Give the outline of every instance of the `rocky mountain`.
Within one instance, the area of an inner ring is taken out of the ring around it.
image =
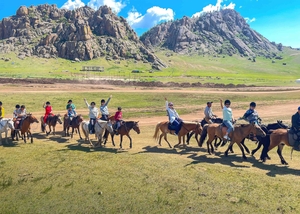
[[[256,56],[260,55],[272,58],[282,49],[282,44],[277,45],[269,41],[257,32],[250,28],[243,17],[239,13],[234,10],[228,9],[224,9],[224,10],[208,13],[196,18],[183,17],[182,19],[157,25],[141,36],[141,40],[148,48],[155,48],[159,47],[166,48],[178,53],[187,54],[197,54],[202,55],[207,54],[211,55],[220,54],[230,55],[237,54],[244,56]]]
[[[153,63],[154,68],[165,65],[153,54],[143,44],[124,18],[116,16],[108,6],[102,6],[96,11],[88,7],[83,7],[72,11],[58,8],[54,5],[46,5],[33,6],[29,7],[22,6],[17,10],[16,15],[3,19],[0,23],[0,53],[16,52],[20,58],[29,57],[33,55],[46,58],[57,57],[74,60],[89,60],[100,57],[106,57],[106,59],[131,59]]]

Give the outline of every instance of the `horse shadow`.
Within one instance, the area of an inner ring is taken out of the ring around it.
[[[119,153],[118,149],[114,148],[101,147],[93,148],[82,146],[78,144],[70,144],[65,146],[67,148],[71,151],[79,151],[88,153],[97,152],[106,152],[115,154]]]
[[[69,138],[62,138],[61,135],[58,134],[54,135],[48,135],[48,136],[44,133],[35,133],[34,132],[33,137],[40,140],[44,140],[51,142],[63,143],[67,143],[69,142]]]
[[[136,154],[149,153],[157,153],[174,154],[178,154],[182,155],[185,154],[189,154],[197,152],[205,151],[205,149],[204,148],[188,147],[182,148],[184,147],[170,148],[164,148],[157,146],[148,146],[141,148],[145,151],[141,151]]]
[[[214,164],[218,163],[223,165],[227,165],[231,167],[240,168],[249,168],[254,167],[263,170],[267,171],[265,175],[272,177],[276,177],[276,175],[294,175],[299,176],[300,174],[300,170],[298,169],[289,168],[288,166],[279,164],[266,164],[259,161],[253,156],[247,158],[247,160],[242,159],[239,154],[231,154],[225,158],[224,154],[220,153],[221,152],[216,152],[215,155],[210,155],[206,154],[198,156],[197,154],[191,154],[191,155],[187,157],[191,159],[194,160],[190,163],[186,165],[186,166],[204,163]],[[247,162],[251,164],[251,166],[247,165],[238,165],[243,163],[247,163]],[[238,164],[235,163],[240,163]]]
[[[18,142],[13,141],[11,139],[7,141],[9,142],[8,143],[4,142],[3,141],[1,146],[6,147],[19,147],[19,146]]]

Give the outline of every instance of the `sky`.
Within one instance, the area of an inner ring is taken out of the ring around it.
[[[16,0],[11,1],[0,0],[0,19],[16,14],[16,10],[22,5],[29,6],[43,4],[56,4],[58,8],[63,8],[72,10],[79,7],[87,5],[97,10],[101,5],[107,5],[111,7],[115,13],[126,18],[129,23],[136,32],[140,35],[152,27],[161,22],[179,19],[185,16],[191,17],[196,16],[200,16],[205,13],[227,8],[234,9],[241,14],[252,28],[261,34],[272,42],[281,43],[286,46],[291,46],[295,48],[300,48],[300,0],[211,0],[28,0],[24,1]]]

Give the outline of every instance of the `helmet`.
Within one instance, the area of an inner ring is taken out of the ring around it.
[[[256,103],[255,102],[251,102],[250,105],[250,107],[256,107]]]
[[[91,102],[91,105],[95,105],[95,102]]]
[[[224,105],[229,104],[230,106],[231,102],[230,100],[229,100],[225,100]]]
[[[20,105],[18,104],[14,107],[16,108],[20,108]]]
[[[105,103],[105,100],[103,99],[102,98],[101,103]]]
[[[50,104],[49,100],[48,102],[47,100],[46,104]]]
[[[120,107],[118,107],[118,110],[122,110],[122,108]]]

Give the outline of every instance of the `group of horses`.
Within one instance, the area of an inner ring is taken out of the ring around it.
[[[225,152],[225,156],[228,156],[229,151],[233,152],[232,147],[235,142],[238,145],[242,153],[243,159],[247,160],[244,150],[248,153],[250,152],[245,143],[245,139],[249,139],[257,143],[257,148],[252,151],[251,155],[254,155],[262,146],[264,147],[260,156],[260,160],[264,162],[269,159],[268,152],[277,146],[278,147],[277,152],[280,158],[282,164],[288,164],[282,156],[283,145],[292,146],[289,142],[288,133],[288,126],[281,121],[276,121],[278,122],[266,125],[262,124],[258,125],[254,123],[248,124],[235,124],[234,131],[229,134],[230,142]],[[185,137],[187,137],[186,143],[189,144],[190,139],[194,133],[199,147],[202,147],[205,140],[206,139],[208,153],[210,154],[214,153],[214,151],[220,144],[225,145],[226,141],[222,139],[227,130],[226,126],[222,124],[222,118],[216,118],[212,124],[208,124],[204,119],[200,122],[189,122],[183,121],[182,124],[181,129],[178,134],[178,143],[173,147],[179,147],[183,138],[183,145],[185,148]],[[171,149],[172,147],[167,139],[167,134],[174,134],[175,131],[169,130],[167,121],[163,122],[159,122],[156,126],[153,138],[155,138],[161,147],[162,136],[167,143]]]

